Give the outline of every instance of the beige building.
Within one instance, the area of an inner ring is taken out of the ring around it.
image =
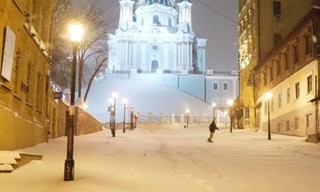
[[[319,63],[318,59],[320,55],[318,51],[320,35],[318,29],[320,25],[320,9],[312,9],[296,26],[289,35],[277,44],[268,55],[267,54],[255,69],[256,114],[258,126],[267,131],[268,118],[267,117],[268,109],[267,105],[268,101],[265,97],[265,93],[270,92],[273,97],[269,100],[270,106],[270,127],[272,133],[277,133],[300,136],[305,136],[314,135],[319,132],[317,121],[318,119],[318,110],[317,103],[315,104],[309,101],[318,97],[319,83]]]
[[[240,84],[239,105],[243,110],[243,117],[240,121],[240,127],[249,128],[253,129],[259,127],[256,121],[256,99],[254,95],[255,91],[255,76],[253,70],[266,56],[273,48],[278,43],[291,32],[301,18],[307,14],[312,8],[316,0],[280,0],[276,1],[272,0],[239,0],[239,23],[238,27],[239,37],[239,56]]]

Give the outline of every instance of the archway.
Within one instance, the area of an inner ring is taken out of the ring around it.
[[[151,64],[151,70],[152,72],[156,72],[159,66],[159,64],[157,60],[153,60]]]

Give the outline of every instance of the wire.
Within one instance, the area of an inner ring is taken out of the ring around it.
[[[238,21],[233,18],[232,18],[228,16],[227,16],[219,11],[213,8],[211,7],[213,6],[207,5],[209,4],[203,2],[203,0],[194,0],[200,3],[209,9],[213,11],[219,15],[235,24],[238,24]],[[220,7],[230,12],[230,11],[224,8],[220,5],[219,5]],[[214,0],[210,0],[212,1]]]

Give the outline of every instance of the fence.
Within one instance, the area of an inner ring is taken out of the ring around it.
[[[150,112],[151,113],[145,114],[139,114],[138,112],[138,123],[160,123],[158,124],[167,123],[171,124],[176,123],[201,123],[209,123],[212,119],[212,117],[210,115],[202,114],[161,114],[161,113],[157,115]]]

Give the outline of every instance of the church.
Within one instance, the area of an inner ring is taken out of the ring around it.
[[[110,34],[108,42],[109,50],[108,71],[112,73],[125,73],[179,73],[183,74],[194,73],[203,73],[206,69],[206,60],[205,51],[207,39],[195,38],[195,34],[192,29],[192,3],[188,0],[179,0],[177,3],[176,0],[119,0],[120,8],[119,24],[115,34]]]

